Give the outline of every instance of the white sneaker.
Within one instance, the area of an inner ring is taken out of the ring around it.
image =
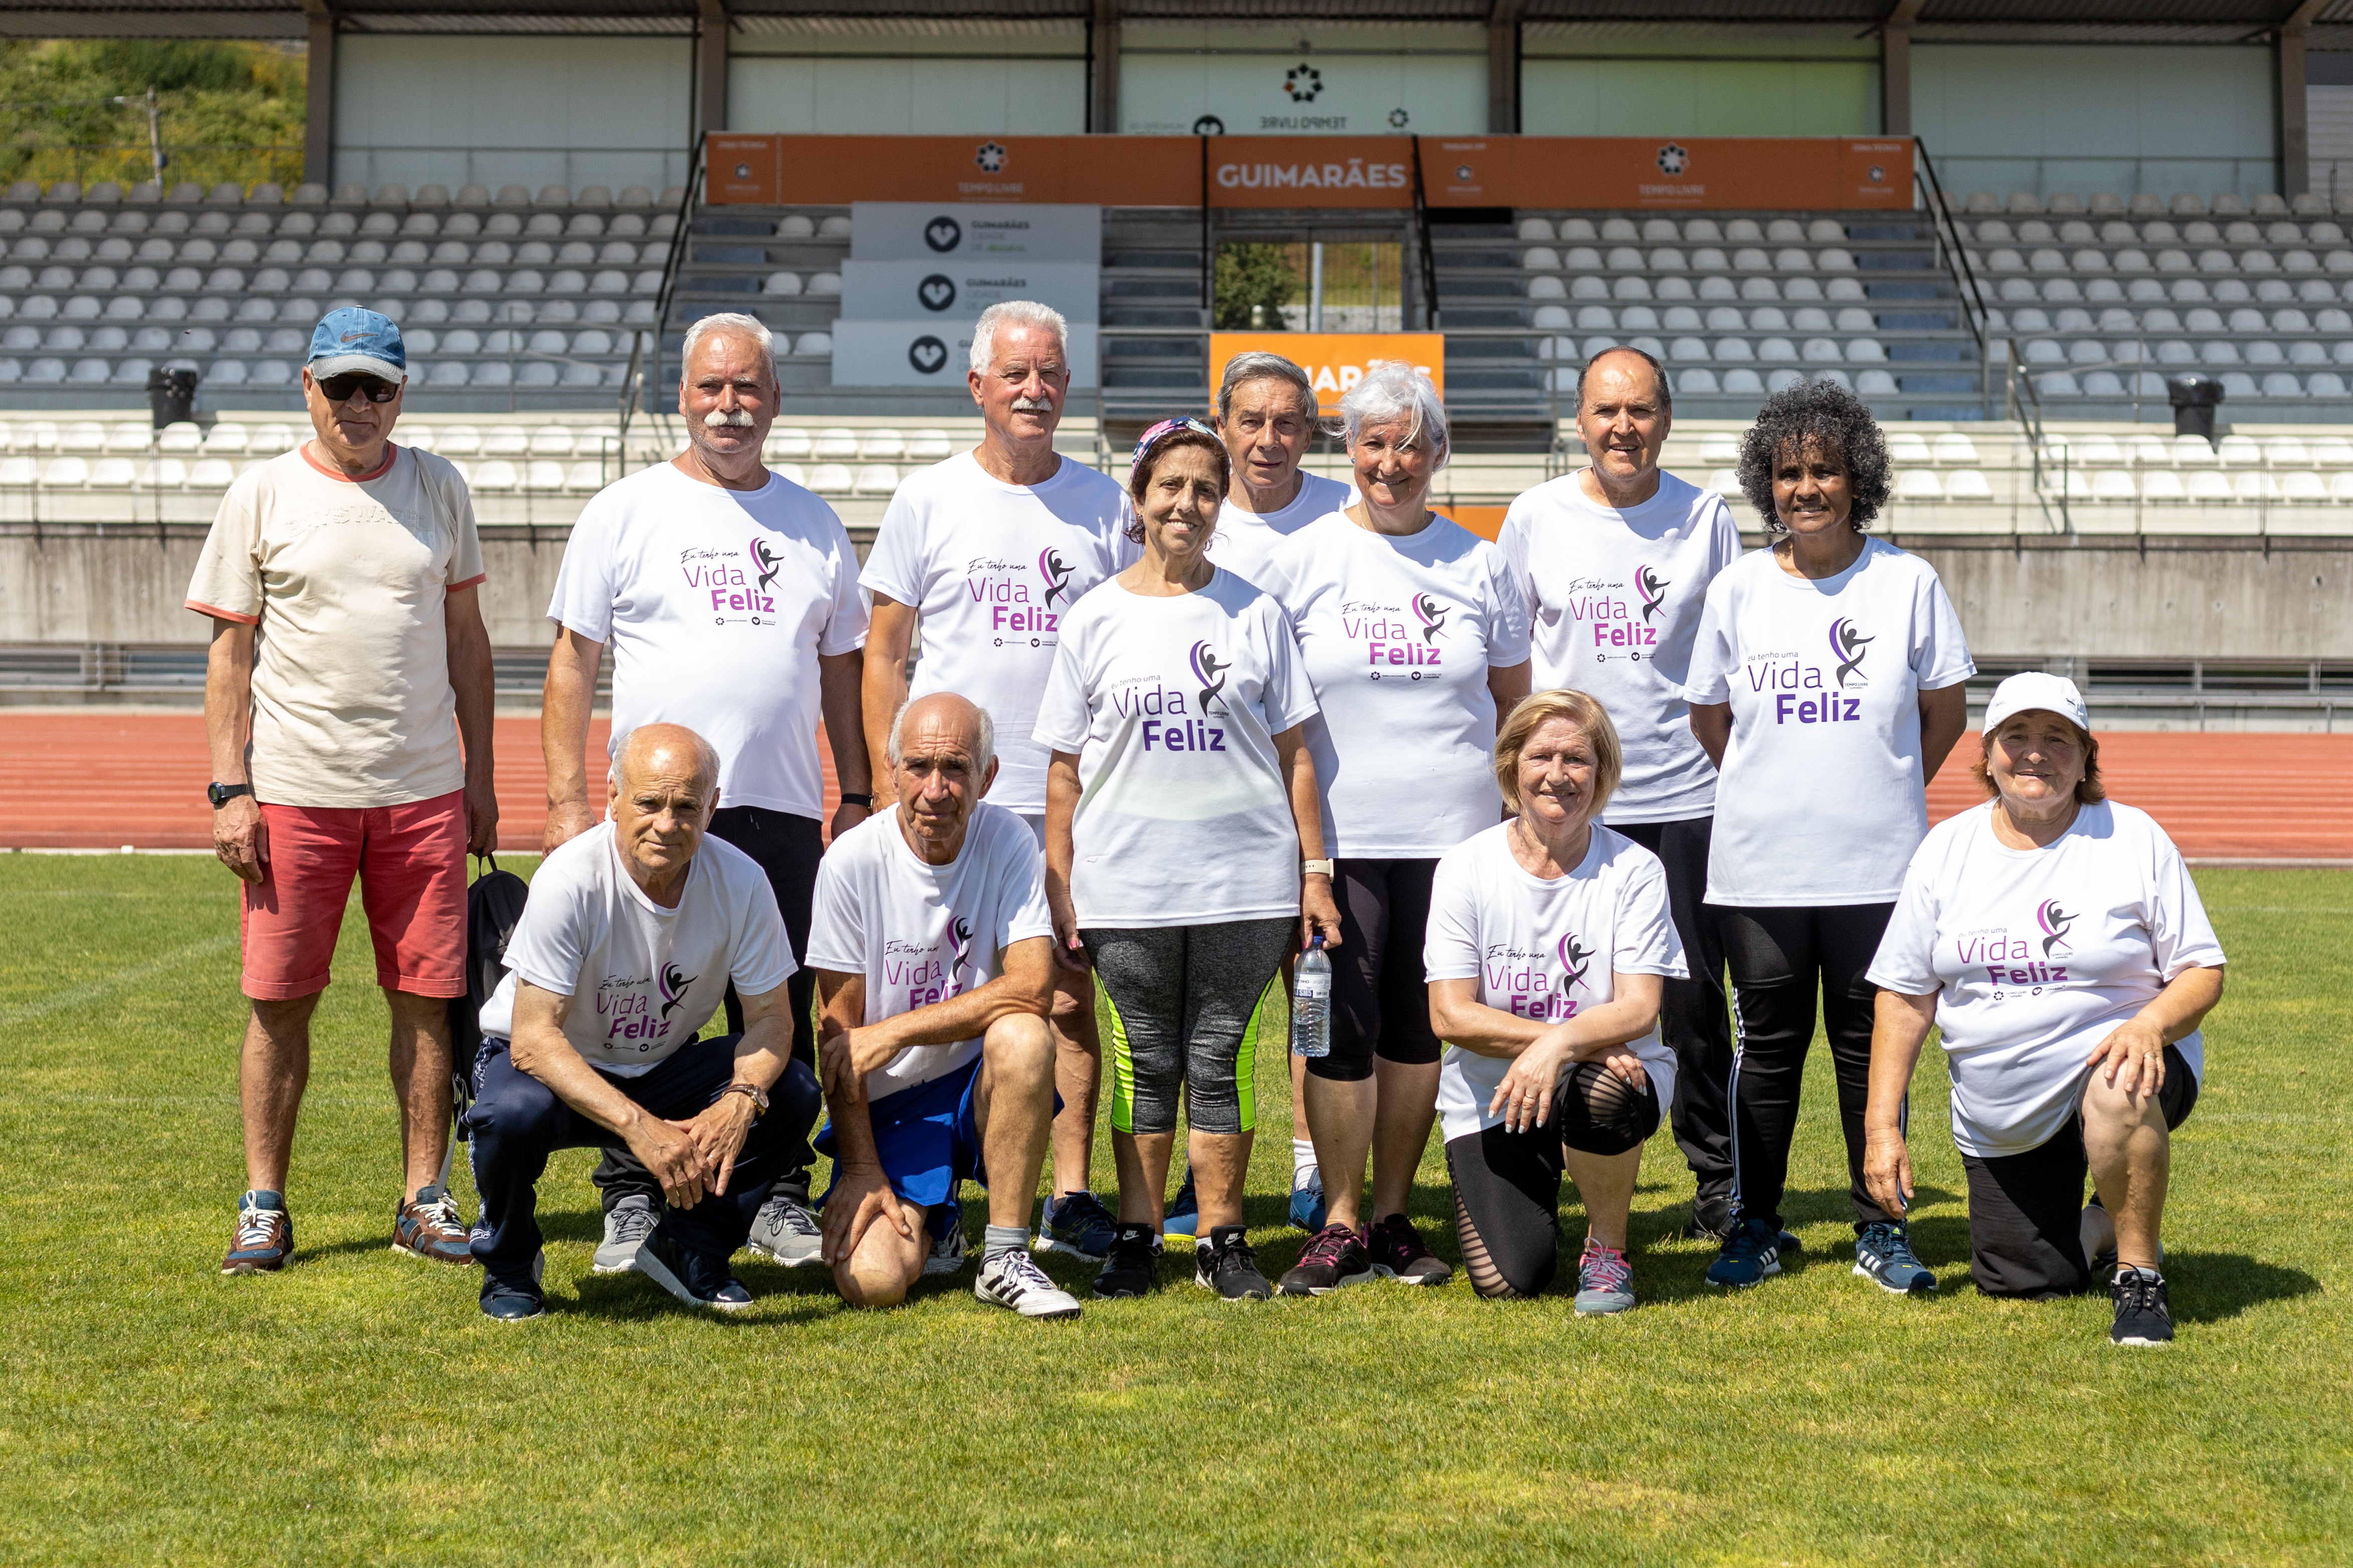
[[[1083,1310],[1077,1299],[1057,1287],[1026,1250],[1004,1249],[985,1256],[976,1279],[975,1296],[983,1302],[1004,1307],[1025,1318],[1038,1320],[1076,1319]]]
[[[821,1264],[822,1234],[816,1215],[785,1191],[774,1191],[756,1216],[746,1243],[750,1249],[786,1268]]]
[[[967,1244],[963,1224],[963,1215],[960,1203],[951,1198],[945,1205],[944,1234],[935,1240],[923,1264],[922,1272],[924,1277],[943,1277],[959,1272],[967,1262]]]
[[[659,1221],[659,1212],[647,1196],[634,1193],[623,1195],[605,1216],[603,1241],[593,1255],[592,1268],[595,1274],[607,1275],[636,1271],[638,1248]]]

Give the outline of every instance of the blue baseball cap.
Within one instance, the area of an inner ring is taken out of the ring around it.
[[[385,315],[358,307],[347,307],[331,311],[318,322],[311,338],[307,365],[315,380],[354,372],[375,376],[396,384],[406,381],[406,348],[398,326]]]

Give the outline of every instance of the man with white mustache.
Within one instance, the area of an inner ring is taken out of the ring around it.
[[[923,655],[912,680],[912,695],[953,691],[990,710],[998,730],[1000,769],[989,799],[1024,817],[1043,846],[1047,750],[1031,737],[1059,641],[1060,618],[1079,597],[1136,558],[1124,531],[1130,514],[1126,493],[1116,480],[1056,454],[1052,442],[1071,382],[1068,326],[1061,314],[1034,301],[1008,301],[987,309],[975,324],[967,384],[987,426],[976,448],[906,476],[887,509],[860,580],[873,601],[864,670],[868,747],[876,776],[888,776],[887,732],[911,691],[908,658],[920,622]],[[1056,1088],[1064,1104],[1053,1129],[1055,1189],[1039,1225],[1039,1247],[1100,1262],[1108,1250],[1114,1222],[1087,1184],[1101,1062],[1091,975],[1080,956],[1059,952],[1051,1024],[1056,1044]]]
[[[836,512],[814,494],[764,468],[763,445],[781,397],[770,333],[755,317],[724,312],[701,318],[685,333],[679,401],[689,447],[673,459],[622,479],[593,498],[573,529],[548,615],[558,625],[545,683],[542,722],[549,800],[543,847],[551,851],[595,824],[584,756],[599,662],[608,642],[613,651],[612,735],[653,722],[682,724],[709,741],[721,760],[718,797],[707,831],[748,854],[768,876],[797,964],[805,960],[819,856],[824,782],[814,735],[821,714],[842,795],[830,828],[836,837],[865,818],[872,801],[860,693],[866,620],[853,546]],[[616,1151],[596,1172],[607,1212],[596,1269],[625,1272],[662,1213],[662,1187],[627,1151]],[[812,1152],[803,1141],[786,1152],[775,1190],[752,1227],[750,1246],[789,1267],[819,1263],[821,1237],[807,1197]],[[814,1069],[813,973],[804,966],[788,981],[793,1057]],[[741,1001],[731,988],[724,998],[730,1033],[743,1029]]]

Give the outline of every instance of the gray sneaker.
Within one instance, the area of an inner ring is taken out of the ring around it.
[[[593,1255],[592,1272],[602,1275],[618,1274],[637,1270],[638,1248],[658,1222],[661,1213],[648,1196],[634,1193],[621,1196],[606,1215],[603,1241]]]
[[[1624,1250],[1609,1247],[1588,1237],[1579,1260],[1578,1287],[1573,1304],[1577,1315],[1606,1315],[1631,1310],[1637,1303],[1631,1285],[1630,1259]]]
[[[787,1268],[821,1264],[821,1231],[818,1219],[812,1212],[783,1190],[774,1192],[755,1217],[746,1244],[752,1250]]]
[[[935,1239],[923,1267],[923,1277],[938,1277],[956,1274],[967,1262],[967,1244],[963,1224],[963,1213],[960,1202],[951,1197],[944,1205],[944,1234]]]

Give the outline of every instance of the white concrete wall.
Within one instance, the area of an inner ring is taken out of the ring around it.
[[[1203,115],[1216,116],[1229,134],[1483,134],[1487,129],[1488,74],[1486,32],[1482,26],[1223,22],[1131,22],[1122,29],[1120,96],[1121,129],[1128,132],[1187,134]]]
[[[1919,44],[1913,50],[1914,121],[1949,193],[2066,192],[2253,194],[2277,189],[2274,56],[2270,46],[2013,46]]]
[[[334,175],[337,182],[446,185],[520,184],[535,190],[545,184],[661,187],[684,182],[691,144],[691,41],[682,37],[496,37],[344,34],[337,46]]]
[[[1881,125],[1879,67],[1866,59],[1546,58],[1530,52],[1523,56],[1521,119],[1524,133],[1546,135],[1767,136],[1876,135]]]

